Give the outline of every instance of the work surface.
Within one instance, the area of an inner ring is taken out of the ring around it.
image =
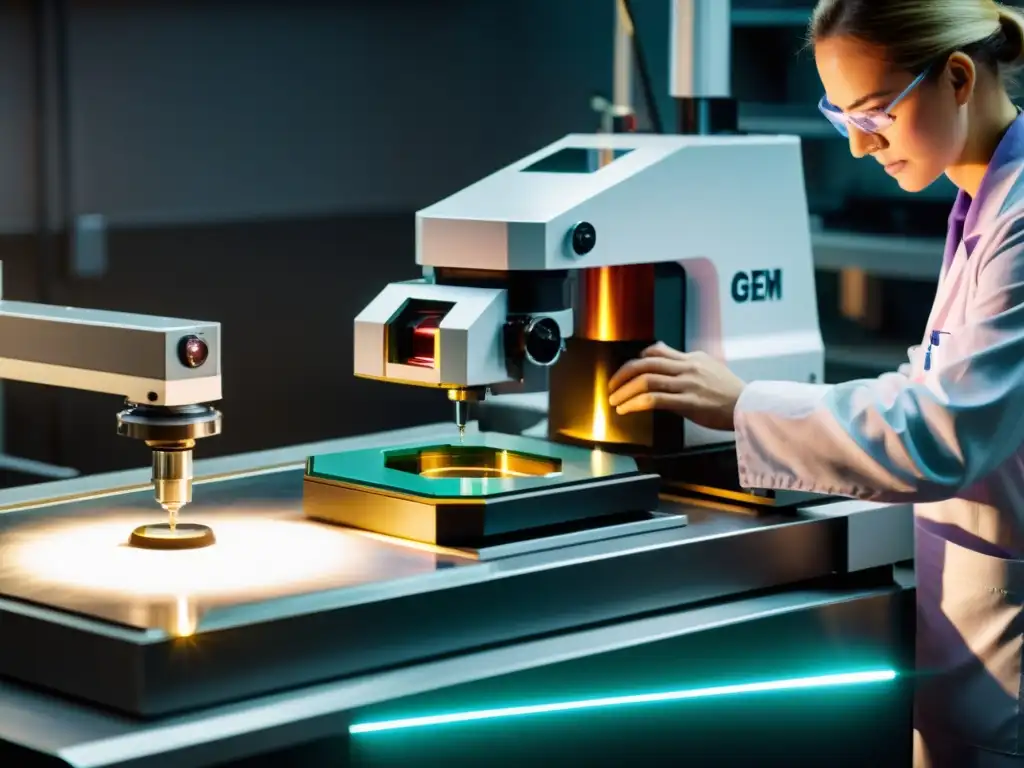
[[[785,514],[743,514],[667,500],[662,511],[687,514],[691,525],[485,561],[307,521],[301,517],[302,461],[309,454],[438,439],[455,433],[451,426],[435,426],[198,463],[194,499],[186,519],[205,522],[217,531],[219,546],[192,552],[135,551],[122,546],[133,526],[159,517],[145,470],[0,492],[0,591],[3,616],[17,616],[0,640],[8,676],[21,677],[33,665],[57,682],[46,685],[61,691],[77,684],[77,696],[99,689],[113,700],[116,686],[100,683],[116,669],[107,668],[91,682],[71,679],[105,663],[98,655],[86,664],[70,653],[66,664],[10,629],[29,617],[46,631],[56,624],[119,644],[108,658],[135,671],[119,676],[125,699],[110,703],[124,710],[180,713],[148,722],[110,713],[13,683],[0,683],[0,740],[49,752],[75,751],[74,764],[116,764],[108,746],[123,756],[162,750],[161,738],[185,748],[203,722],[218,722],[218,743],[285,722],[305,724],[286,738],[308,738],[339,726],[322,716],[387,692],[369,682],[374,675],[415,662],[746,592],[815,579],[910,557],[910,515],[882,506],[849,501]],[[324,698],[323,684],[347,676],[345,701]],[[180,642],[195,643],[195,652],[182,662]]]
[[[161,630],[177,636],[250,622],[267,613],[275,616],[304,611],[310,595],[322,610],[330,590],[330,606],[381,599],[380,589],[387,586],[389,597],[499,573],[563,561],[564,555],[549,551],[486,563],[445,550],[306,520],[302,508],[303,469],[283,467],[251,475],[198,485],[182,522],[201,522],[214,529],[217,545],[192,551],[161,551],[132,548],[125,543],[132,528],[161,518],[148,489],[91,499],[69,501],[0,516],[0,595],[143,630]],[[688,515],[690,526],[630,538],[645,546],[698,539],[798,522],[786,516],[730,514],[666,500],[659,511]],[[609,537],[573,549],[573,557],[602,556],[623,545],[609,532]],[[472,574],[439,573],[455,569],[472,569]]]
[[[200,617],[237,605],[424,574],[456,563],[455,559],[306,521],[301,513],[302,463],[308,451],[322,446],[303,446],[296,451],[287,449],[196,463],[195,503],[184,509],[183,521],[202,521],[214,527],[218,542],[214,547],[191,551],[154,551],[128,547],[127,536],[135,526],[161,520],[163,515],[152,498],[148,470],[131,471],[0,491],[0,551],[0,594],[140,629],[162,629],[175,634],[191,634]],[[321,448],[330,451],[422,437],[429,431],[414,429],[349,441],[333,441]],[[241,473],[226,484],[220,478]]]
[[[182,521],[207,523],[216,532],[216,546],[188,551],[162,551],[133,548],[124,543],[133,527],[161,519],[147,491],[57,505],[36,511],[0,516],[0,594],[140,629],[162,629],[181,636],[195,633],[197,620],[222,626],[232,623],[231,608],[331,590],[357,590],[364,586],[424,576],[440,569],[473,562],[303,519],[301,505],[302,469],[290,469],[198,487]]]
[[[185,508],[183,520],[205,523],[215,529],[218,545],[194,551],[154,551],[128,547],[127,536],[135,526],[162,519],[153,499],[146,470],[58,482],[0,492],[0,565],[0,595],[141,630],[154,630],[180,636],[247,623],[265,618],[376,600],[423,591],[564,563],[566,547],[485,562],[454,552],[306,520],[302,508],[303,460],[310,454],[397,444],[455,434],[450,425],[433,426],[197,463],[194,503]],[[855,567],[871,567],[865,558],[891,562],[899,549],[909,547],[908,525],[894,525],[893,509],[856,502],[841,502],[794,512],[745,514],[683,501],[663,500],[660,512],[687,515],[690,525],[622,538],[614,535],[570,548],[572,560],[608,556],[624,549],[653,548],[746,532],[792,526],[823,518],[842,518],[854,511],[887,517],[887,528],[901,533],[887,543],[874,534],[872,546],[847,535]],[[764,559],[783,557],[783,553],[763,552]],[[823,553],[807,553],[813,561]],[[865,520],[856,530],[867,531]]]

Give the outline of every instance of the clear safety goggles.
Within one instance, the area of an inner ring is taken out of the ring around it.
[[[823,95],[818,106],[822,113],[843,137],[849,137],[849,127],[852,126],[865,133],[874,134],[882,132],[893,124],[895,117],[889,113],[914,90],[927,76],[928,70],[919,75],[889,104],[885,108],[845,112],[830,103]]]

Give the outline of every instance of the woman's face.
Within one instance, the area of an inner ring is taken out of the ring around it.
[[[911,192],[921,191],[932,183],[950,166],[957,162],[963,151],[967,133],[966,110],[961,110],[962,89],[954,87],[954,80],[943,71],[938,77],[929,77],[919,84],[889,112],[895,121],[879,133],[870,134],[849,125],[850,152],[857,158],[869,156],[879,162],[904,190]],[[878,109],[885,110],[914,80],[915,74],[894,69],[880,50],[853,38],[839,36],[819,41],[815,46],[816,65],[829,103],[845,112]]]

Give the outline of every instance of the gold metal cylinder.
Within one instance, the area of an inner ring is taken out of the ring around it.
[[[595,341],[646,341],[654,338],[654,300],[655,270],[652,264],[642,264],[595,268],[581,270],[577,277],[577,296],[578,336]]]

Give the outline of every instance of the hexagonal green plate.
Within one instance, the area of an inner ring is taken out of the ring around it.
[[[411,443],[381,448],[363,449],[309,457],[306,466],[306,477],[378,488],[428,498],[488,497],[513,492],[572,484],[592,479],[630,475],[637,472],[636,462],[628,457],[572,446],[561,445],[544,440],[496,433],[479,433],[466,436],[461,443],[457,440],[429,444]],[[396,467],[413,463],[418,452],[430,450],[443,450],[448,447],[455,449],[490,449],[511,454],[517,459],[533,464],[560,463],[557,474],[504,477],[429,477]]]

